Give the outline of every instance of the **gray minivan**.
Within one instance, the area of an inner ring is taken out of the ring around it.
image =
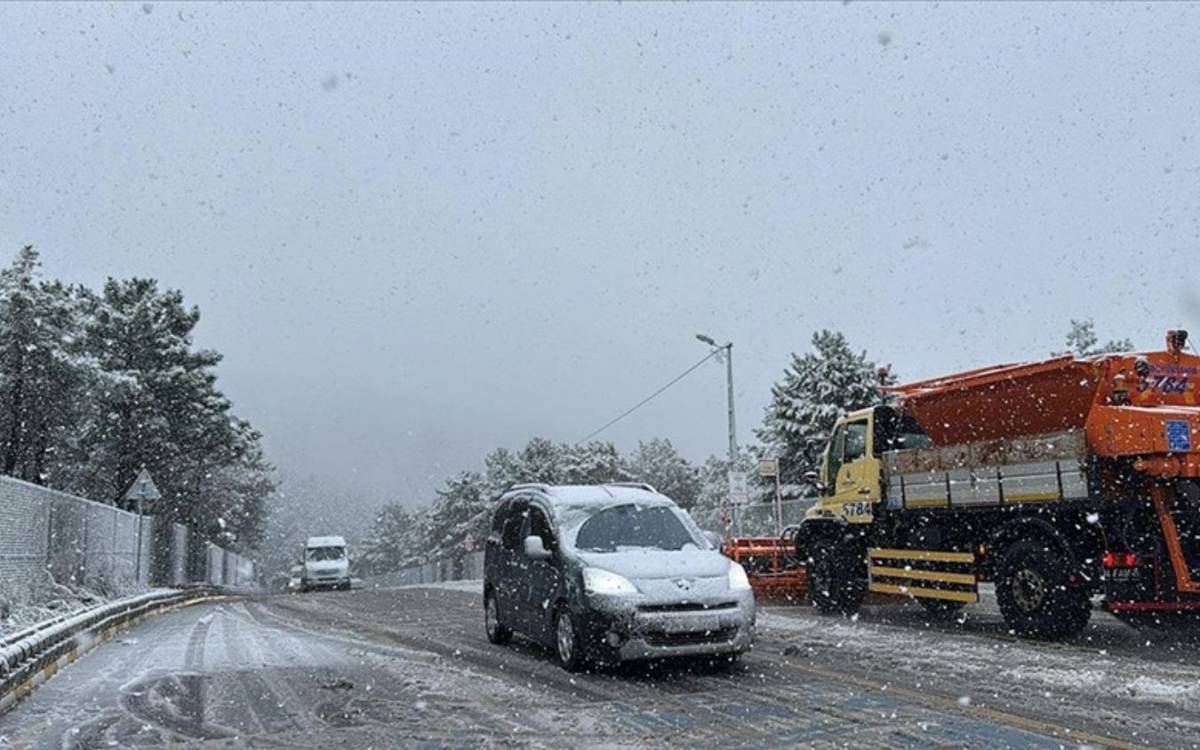
[[[743,567],[722,556],[714,544],[676,504],[647,485],[623,484],[560,486],[533,484],[514,486],[498,500],[485,550],[484,579],[485,630],[490,642],[503,645],[516,632],[553,649],[561,665],[572,672],[589,663],[614,663],[627,660],[696,655],[738,655],[752,647],[756,605]]]

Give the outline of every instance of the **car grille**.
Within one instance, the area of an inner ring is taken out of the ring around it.
[[[638,607],[639,611],[648,613],[665,612],[701,612],[717,610],[737,609],[737,602],[729,601],[727,602],[708,603],[688,602],[682,602],[659,604],[645,604]]]
[[[714,630],[675,632],[664,632],[656,631],[643,633],[642,636],[649,646],[680,646],[725,643],[733,640],[737,632],[737,627],[726,627]]]

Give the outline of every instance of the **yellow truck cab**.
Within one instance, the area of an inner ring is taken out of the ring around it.
[[[874,516],[874,506],[882,497],[880,482],[881,463],[876,456],[874,428],[874,409],[864,409],[846,415],[837,422],[822,457],[818,488],[821,497],[808,514],[826,517],[840,517],[851,523],[870,523]]]
[[[885,406],[868,408],[848,413],[837,421],[823,453],[819,475],[813,478],[819,493],[818,501],[806,512],[806,519],[841,519],[850,524],[869,524],[874,520],[876,508],[884,496],[882,454],[885,450],[928,447],[929,439],[912,420]]]

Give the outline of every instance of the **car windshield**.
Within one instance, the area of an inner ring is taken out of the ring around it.
[[[344,556],[344,549],[340,547],[327,546],[325,547],[315,547],[307,549],[307,560],[311,562],[330,561],[341,560]]]
[[[644,548],[664,550],[680,550],[690,546],[700,548],[705,546],[695,533],[685,525],[675,508],[668,506],[648,507],[631,504],[605,508],[594,513],[580,526],[575,536],[575,549],[588,552],[612,552]]]

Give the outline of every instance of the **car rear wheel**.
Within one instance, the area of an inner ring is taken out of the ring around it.
[[[485,597],[485,630],[489,642],[499,645],[507,644],[511,640],[512,634],[511,630],[502,624],[499,617],[499,611],[495,596],[490,590]]]
[[[560,666],[570,672],[576,672],[582,669],[585,663],[581,649],[581,643],[575,623],[569,611],[564,606],[555,616],[555,645],[556,653]]]

